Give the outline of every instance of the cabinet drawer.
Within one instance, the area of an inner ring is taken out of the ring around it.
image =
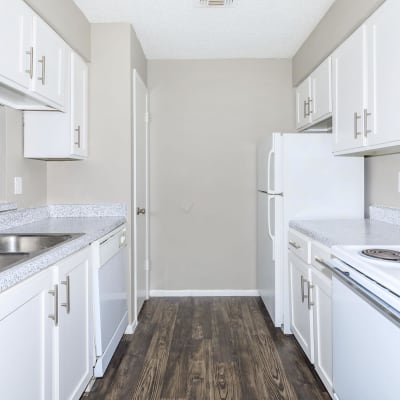
[[[311,242],[309,238],[302,234],[296,231],[290,229],[288,236],[288,248],[301,259],[308,264],[310,264],[310,246]]]
[[[330,279],[332,278],[332,272],[326,267],[321,263],[331,258],[331,249],[326,246],[317,242],[311,242],[311,263],[315,268],[326,276]]]

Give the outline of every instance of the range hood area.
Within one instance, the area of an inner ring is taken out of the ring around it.
[[[31,96],[23,92],[13,89],[2,83],[0,83],[0,104],[19,110],[34,111],[51,111],[55,110],[55,108],[47,104],[39,98],[37,98],[33,95]]]

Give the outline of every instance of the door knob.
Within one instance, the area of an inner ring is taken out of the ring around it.
[[[137,215],[143,214],[144,216],[146,212],[145,208],[142,208],[138,207],[137,210]]]

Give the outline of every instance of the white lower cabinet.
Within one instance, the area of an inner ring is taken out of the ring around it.
[[[313,314],[309,305],[309,300],[307,292],[309,292],[309,266],[302,261],[301,259],[289,252],[290,289],[291,293],[291,328],[294,335],[305,353],[312,363],[314,358],[313,349],[313,335],[312,324]]]
[[[89,247],[78,252],[54,266],[0,294],[0,398],[10,400],[32,399],[45,400],[78,400],[93,375],[93,350],[94,345],[92,313],[92,301],[90,253]]]
[[[91,297],[91,281],[89,259],[89,250],[87,249],[76,254],[59,264],[58,269],[59,299],[59,316],[57,348],[55,353],[58,359],[55,377],[56,399],[79,399],[85,388],[93,375],[93,328]]]
[[[324,261],[331,257],[330,249],[314,241],[309,241],[311,248],[311,263],[307,264],[304,260],[299,258],[293,250],[289,250],[289,261],[291,301],[291,330],[295,337],[314,367],[329,393],[332,397],[333,392],[332,385],[332,354],[333,350],[332,341],[332,297],[331,293],[332,281],[332,272],[324,266]],[[297,236],[297,232],[290,230],[289,237]]]
[[[45,400],[54,400],[52,390],[54,330],[55,326],[53,318],[55,314],[55,304],[54,287],[53,270],[48,270],[0,294],[0,398],[10,400],[30,399]]]
[[[331,308],[332,304],[331,294],[332,278],[312,268],[312,300],[313,320],[314,324],[313,328],[314,348],[314,366],[319,376],[331,395],[332,395],[332,314]]]

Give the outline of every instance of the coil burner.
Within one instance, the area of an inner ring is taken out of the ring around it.
[[[387,249],[366,249],[361,251],[361,254],[368,257],[376,259],[394,262],[400,262],[400,252],[398,251]]]

